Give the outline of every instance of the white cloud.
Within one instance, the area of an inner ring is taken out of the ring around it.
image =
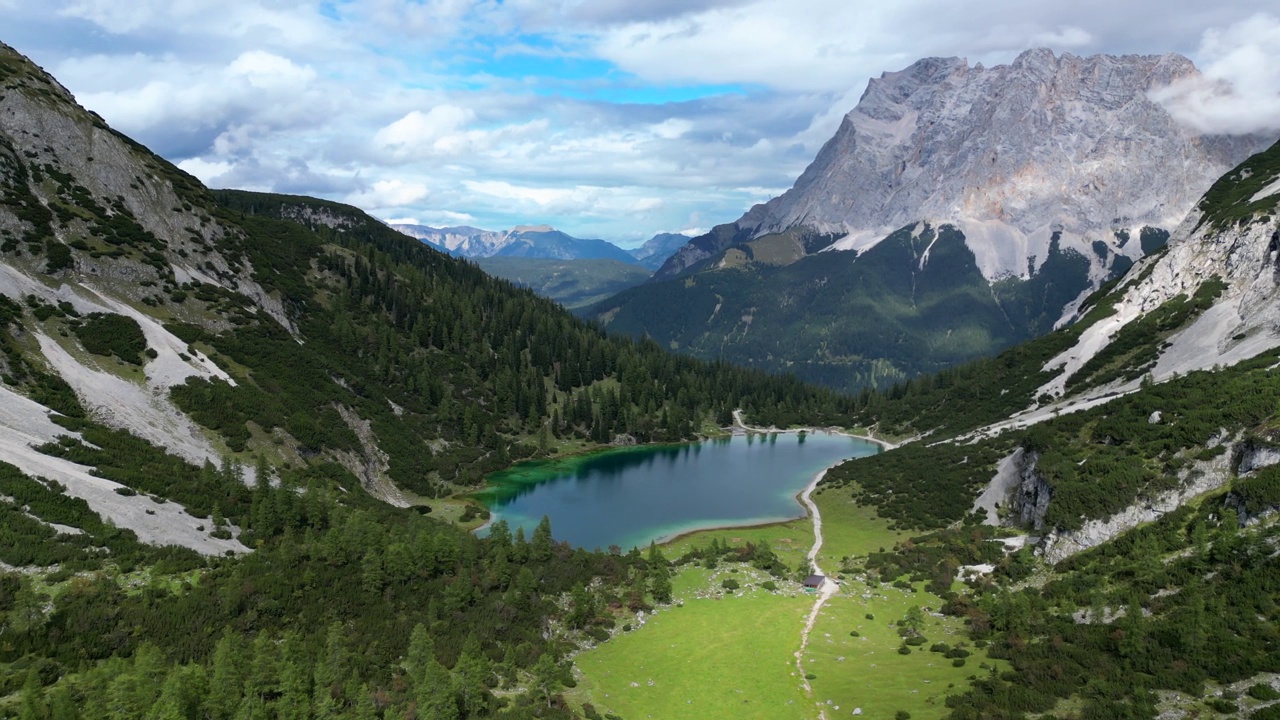
[[[727,221],[788,187],[859,99],[868,78],[931,55],[959,55],[988,65],[1008,61],[1026,47],[1047,45],[1059,52],[1188,52],[1215,82],[1180,89],[1181,115],[1189,123],[1240,130],[1274,117],[1274,19],[1245,21],[1275,0],[1240,0],[1210,4],[1189,0],[1075,0],[1071,3],[917,0],[873,4],[835,0],[344,0],[323,5],[295,0],[51,0],[41,3],[0,0],[12,39],[111,123],[212,184],[320,195],[430,224],[469,224],[492,228],[548,222],[581,237],[647,238],[658,228],[702,229]],[[693,96],[688,102],[660,102],[669,85],[687,86],[668,97]],[[705,83],[733,84],[730,92],[706,96]],[[599,75],[579,80],[579,67],[605,67]]]
[[[1242,134],[1280,130],[1280,20],[1273,16],[1260,14],[1226,28],[1205,31],[1199,53],[1204,63],[1201,76],[1184,79],[1152,93],[1152,98],[1161,103],[1181,122],[1203,133]]]
[[[200,158],[190,158],[176,164],[179,168],[193,175],[209,186],[217,186],[218,180],[231,171],[233,167],[231,163],[223,161],[210,161]]]
[[[425,113],[415,110],[379,130],[374,137],[375,144],[398,155],[416,154],[426,151],[448,154],[459,151],[465,143],[465,135],[458,132],[475,119],[475,113],[468,109],[450,105],[442,105],[432,108]]]
[[[368,209],[397,208],[409,206],[425,198],[430,194],[430,190],[425,184],[417,182],[407,182],[397,179],[375,181],[369,189],[349,195],[346,202]]]
[[[1031,37],[1031,45],[1067,49],[1086,47],[1094,42],[1094,36],[1086,30],[1077,26],[1062,26],[1054,30],[1037,33]]]

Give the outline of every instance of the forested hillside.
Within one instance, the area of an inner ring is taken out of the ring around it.
[[[898,230],[865,252],[831,251],[809,255],[788,235],[771,235],[737,246],[695,266],[697,272],[638,286],[600,303],[589,311],[611,331],[652,338],[679,352],[799,377],[850,393],[865,388],[884,389],[905,379],[928,374],[999,351],[1051,331],[1067,305],[1090,285],[1090,260],[1074,250],[1062,250],[1055,237],[1043,262],[1027,280],[1011,277],[992,284],[984,277],[962,233],[954,227],[916,223]],[[1133,264],[1128,258],[1117,254],[1107,272],[1119,276]]]
[[[846,422],[852,401],[790,379],[670,355],[652,343],[615,339],[552,303],[393,231],[355,208],[306,198],[211,190],[80,108],[57,82],[6,46],[0,54],[0,380],[0,716],[35,720],[113,718],[377,718],[568,717],[558,691],[573,681],[567,660],[576,647],[607,638],[618,608],[670,600],[667,564],[660,554],[605,555],[559,545],[547,523],[527,537],[497,523],[483,540],[411,503],[477,487],[485,474],[525,457],[627,442],[683,441],[730,422],[737,406],[766,422]]]

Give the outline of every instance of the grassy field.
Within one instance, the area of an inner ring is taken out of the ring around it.
[[[806,672],[817,676],[810,680],[815,700],[828,708],[827,717],[850,716],[856,707],[867,720],[892,719],[898,710],[908,711],[914,720],[928,720],[942,717],[948,712],[943,699],[968,683],[969,676],[988,672],[978,666],[986,660],[983,652],[971,647],[963,667],[956,667],[943,654],[928,651],[931,644],[940,642],[955,646],[964,639],[962,623],[954,618],[940,618],[929,615],[923,633],[929,642],[904,656],[896,651],[903,642],[891,624],[901,619],[912,605],[936,609],[941,600],[923,591],[913,593],[886,585],[871,586],[855,581],[847,581],[839,594],[826,603],[812,632],[804,659]]]
[[[800,592],[794,582],[778,582],[781,591],[770,594],[757,586],[769,577],[743,565],[724,565],[714,571],[688,566],[673,579],[676,598],[685,603],[653,614],[644,625],[580,655],[575,662],[582,676],[573,696],[577,703],[592,702],[600,712],[612,712],[625,719],[736,717],[786,720],[817,717],[817,702],[829,718],[851,715],[856,708],[864,718],[892,718],[901,709],[925,720],[944,716],[944,696],[964,686],[972,675],[983,672],[984,653],[973,648],[963,667],[928,649],[934,642],[957,644],[963,638],[962,625],[954,619],[929,616],[924,633],[930,642],[902,656],[897,651],[902,642],[893,624],[914,605],[936,609],[941,601],[933,595],[848,579],[839,594],[826,603],[811,634],[804,658],[806,672],[812,674],[813,697],[807,697],[796,674],[794,655],[813,596]],[[821,564],[833,572],[842,557],[863,555],[890,546],[906,534],[894,531],[870,509],[854,505],[844,490],[830,490],[813,495],[825,522]],[[759,527],[702,531],[666,544],[662,550],[672,560],[690,549],[708,545],[714,538],[729,545],[767,544],[791,567],[800,566],[813,541],[812,522],[807,519]],[[721,595],[720,582],[732,576],[745,586],[737,594]]]
[[[819,489],[812,497],[822,516],[824,541],[820,554],[820,564],[831,573],[839,567],[840,558],[847,556],[864,556],[881,548],[890,549],[896,541],[908,534],[888,529],[889,521],[878,517],[873,509],[855,504],[848,488]]]
[[[709,546],[714,538],[727,545],[741,547],[749,543],[769,546],[788,567],[795,568],[800,564],[813,544],[814,537],[812,521],[808,518],[760,526],[701,531],[678,538],[662,546],[663,553],[669,559],[675,559],[692,549]]]
[[[794,654],[798,649],[803,621],[812,604],[812,596],[794,591],[795,583],[779,583],[793,591],[766,592],[757,586],[769,576],[739,565],[736,572],[725,566],[713,572],[689,567],[675,579],[675,590],[684,607],[673,606],[650,616],[641,628],[622,634],[575,659],[581,676],[573,695],[579,704],[591,701],[600,713],[612,712],[627,720],[654,718],[669,720],[717,718],[808,719],[816,714],[795,673]],[[735,594],[721,594],[720,582],[732,577],[745,586]]]

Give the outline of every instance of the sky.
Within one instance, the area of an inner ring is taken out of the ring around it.
[[[1206,72],[1204,78],[1162,91],[1159,97],[1181,120],[1206,132],[1280,131],[1280,17],[1273,0],[985,0],[979,3],[942,0],[545,0],[0,0],[0,40],[30,56],[108,122],[210,185],[317,196],[354,204],[383,219],[500,230],[520,224],[549,224],[578,237],[598,237],[633,247],[657,232],[701,233],[788,189],[857,102],[869,79],[928,56],[958,56],[989,65],[1007,62],[1030,47],[1048,47],[1061,54],[1182,52]]]

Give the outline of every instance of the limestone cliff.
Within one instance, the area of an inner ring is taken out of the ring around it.
[[[913,222],[951,223],[963,232],[987,279],[1028,275],[1046,259],[1052,234],[1060,231],[1064,249],[1142,257],[1141,228],[1174,228],[1216,178],[1265,144],[1265,138],[1207,137],[1179,125],[1148,93],[1199,71],[1180,55],[1079,57],[1040,49],[1025,52],[1010,64],[986,68],[958,58],[928,58],[870,81],[862,98],[790,191],[764,204],[755,206],[715,241],[691,243],[663,267],[658,276],[671,276],[724,248],[719,246],[800,226],[843,236],[831,248],[865,250],[894,230]]]

